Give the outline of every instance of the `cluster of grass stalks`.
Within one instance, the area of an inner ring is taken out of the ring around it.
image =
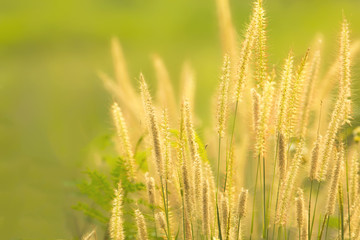
[[[310,239],[360,239],[359,146],[352,136],[350,121],[352,116],[351,87],[351,60],[358,49],[358,44],[350,42],[349,25],[345,17],[341,25],[338,56],[330,67],[324,69],[321,63],[321,39],[317,39],[299,58],[291,50],[280,67],[269,68],[267,49],[266,15],[261,0],[253,2],[253,10],[242,41],[237,44],[227,1],[217,0],[224,54],[217,95],[213,98],[216,105],[212,127],[200,138],[196,131],[198,122],[194,109],[195,84],[192,70],[187,64],[184,68],[182,78],[182,89],[180,98],[176,97],[164,64],[159,56],[154,57],[154,65],[158,82],[156,97],[153,99],[144,75],[140,74],[139,78],[140,91],[132,87],[120,46],[116,39],[112,42],[116,82],[101,73],[105,86],[114,96],[116,100],[111,109],[117,135],[115,140],[123,169],[121,178],[129,186],[134,183],[146,186],[130,192],[129,187],[123,188],[123,182],[119,181],[114,191],[108,227],[110,239],[118,240],[130,238],[124,223],[135,225],[138,239]],[[138,159],[139,148],[146,152],[146,165]],[[144,138],[145,142],[138,141],[135,147],[135,140]],[[336,97],[335,102],[331,96],[335,91]],[[124,215],[125,210],[133,214]],[[96,233],[92,232],[88,238]]]

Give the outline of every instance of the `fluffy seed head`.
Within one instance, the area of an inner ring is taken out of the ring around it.
[[[355,154],[352,158],[351,164],[350,183],[350,195],[351,201],[354,201],[358,195],[359,193],[359,180],[360,182],[359,175],[359,165],[358,154]]]
[[[219,94],[218,98],[217,115],[216,113],[217,121],[217,130],[220,137],[223,137],[226,125],[226,121],[228,105],[228,92],[230,77],[230,59],[228,55],[224,55],[224,61],[221,78],[220,79]]]
[[[155,112],[155,109],[146,83],[144,78],[142,74],[140,74],[140,86],[143,105],[144,110],[147,121],[148,129],[151,135],[152,140],[152,144],[154,155],[156,162],[157,171],[160,178],[161,180],[163,176],[163,160],[161,142],[159,130]]]
[[[335,208],[337,196],[338,187],[341,174],[341,171],[343,167],[344,153],[343,145],[341,143],[339,151],[337,153],[336,161],[332,174],[328,192],[328,199],[326,209],[326,214],[329,216],[333,215],[335,211]]]
[[[298,188],[297,192],[297,196],[295,200],[296,202],[296,212],[298,228],[301,229],[302,229],[305,223],[305,218],[304,213],[305,211],[304,196],[303,190],[300,188]]]
[[[152,207],[155,207],[156,203],[156,199],[155,182],[153,177],[149,176],[149,175],[148,171],[145,175],[146,185],[148,194],[149,202]]]
[[[121,145],[123,148],[123,152],[125,156],[125,165],[127,169],[128,178],[133,181],[135,178],[134,169],[135,171],[135,162],[134,155],[131,149],[131,146],[129,138],[128,131],[124,117],[120,108],[116,102],[114,102],[112,106],[112,113],[113,119]]]
[[[202,222],[203,226],[203,232],[205,236],[210,236],[210,221],[209,206],[210,202],[209,195],[209,185],[208,180],[204,180],[203,183],[203,194],[202,192],[203,200],[203,206],[202,210],[203,214]]]
[[[122,210],[123,197],[121,184],[119,181],[118,188],[114,190],[114,197],[112,205],[112,209],[111,214],[109,226],[110,238],[113,240],[121,240],[125,239],[124,231],[123,227]]]
[[[157,212],[155,216],[156,220],[156,221],[159,225],[161,229],[166,230],[166,224],[164,212],[159,212],[158,214]]]
[[[248,66],[251,58],[251,54],[253,50],[253,46],[256,38],[258,34],[258,26],[262,11],[261,4],[258,2],[254,2],[253,13],[249,24],[243,41],[241,46],[240,59],[239,64],[237,69],[235,97],[235,101],[241,101],[242,92],[244,88],[248,71]]]
[[[298,173],[299,168],[302,158],[302,154],[304,143],[304,142],[300,140],[296,149],[295,155],[293,161],[292,159],[291,165],[288,171],[287,171],[285,180],[281,183],[280,187],[279,198],[279,203],[276,215],[276,221],[278,224],[285,225],[287,221],[287,215],[289,208],[289,202],[293,193],[293,191]]]
[[[285,62],[281,79],[281,83],[280,96],[278,106],[278,124],[277,122],[278,131],[282,133],[282,134],[286,134],[287,132],[286,126],[288,125],[286,124],[287,118],[287,113],[289,105],[290,94],[292,90],[291,87],[291,83],[293,76],[293,55],[291,51],[285,61]]]
[[[318,168],[319,152],[321,140],[321,135],[319,135],[316,141],[311,154],[311,159],[310,172],[309,176],[310,180],[318,180],[318,175],[317,177],[318,172]]]
[[[285,178],[286,174],[287,160],[287,145],[286,140],[284,134],[280,133],[279,136],[279,174],[280,172],[279,181],[282,182]]]
[[[148,238],[147,229],[145,219],[143,215],[139,209],[137,209],[136,211],[135,209],[135,214],[137,227],[138,231],[138,239],[143,240],[147,240]]]
[[[238,209],[238,213],[239,219],[242,219],[246,214],[247,203],[248,197],[248,190],[243,188],[242,188],[240,193],[239,196]]]

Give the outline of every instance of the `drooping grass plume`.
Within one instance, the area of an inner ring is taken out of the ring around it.
[[[113,199],[111,215],[109,225],[110,238],[113,240],[121,240],[125,239],[125,237],[123,225],[123,215],[122,210],[123,198],[122,187],[120,181],[118,184],[118,188],[114,190],[114,199]]]
[[[110,172],[102,174],[89,174],[90,180],[81,184],[79,189],[90,198],[94,207],[86,204],[75,206],[104,225],[110,215],[109,237],[115,240],[132,238],[137,234],[138,239],[217,239],[221,240],[256,239],[314,239],[313,228],[320,228],[319,234],[328,239],[335,237],[335,220],[339,219],[337,228],[339,237],[357,239],[360,232],[359,158],[355,156],[351,162],[348,195],[342,195],[342,164],[358,150],[357,139],[353,141],[345,128],[353,128],[349,123],[352,115],[351,104],[352,93],[350,86],[351,49],[348,23],[344,19],[340,39],[340,49],[336,65],[338,87],[335,102],[331,98],[330,91],[321,88],[334,85],[324,82],[323,69],[319,43],[299,57],[291,51],[286,57],[282,67],[271,67],[268,57],[265,11],[261,0],[254,0],[252,15],[243,40],[238,47],[235,38],[235,32],[229,13],[229,0],[218,0],[224,46],[223,66],[217,95],[216,130],[206,128],[206,121],[197,118],[194,102],[195,96],[194,72],[188,64],[184,65],[181,78],[181,98],[177,99],[164,63],[159,56],[154,55],[155,77],[158,86],[156,96],[153,101],[144,76],[140,75],[140,95],[132,90],[119,43],[113,43],[116,81],[103,75],[105,84],[118,101],[111,106],[118,140],[118,156],[107,157],[110,167],[101,169]],[[248,198],[252,200],[251,218],[245,218]],[[122,180],[124,186],[118,186],[114,195],[109,178],[116,183]],[[317,181],[316,198],[312,199],[313,187]],[[304,192],[309,198],[305,211]],[[333,176],[329,183],[323,183],[329,175]],[[137,143],[132,147],[129,136]],[[327,91],[327,97],[318,95]],[[321,118],[322,112],[329,118]],[[228,114],[234,121],[228,122]],[[317,106],[321,100],[320,112]],[[146,122],[146,128],[139,127]],[[276,196],[276,204],[271,203]],[[241,187],[249,187],[249,191]]]
[[[153,55],[153,63],[157,80],[157,93],[156,91],[157,102],[161,104],[161,106],[166,108],[169,112],[171,117],[176,117],[176,113],[177,105],[173,88],[168,72],[163,61],[160,56],[156,55]]]
[[[123,95],[127,101],[134,102],[138,102],[137,94],[132,86],[128,73],[126,63],[123,52],[122,48],[119,42],[116,38],[112,38],[111,42],[112,48],[113,65],[115,73],[115,76],[118,87],[118,91],[120,91],[119,95]]]
[[[135,161],[133,152],[131,146],[128,133],[128,129],[124,118],[122,112],[120,108],[116,102],[112,105],[112,113],[114,124],[115,125],[120,142],[123,149],[123,153],[125,158],[125,166],[127,167],[127,171],[128,177],[131,181],[135,179]]]
[[[196,91],[195,75],[194,70],[191,68],[190,63],[186,62],[183,66],[181,76],[181,96],[189,102],[190,109],[194,111],[195,101],[195,89]]]

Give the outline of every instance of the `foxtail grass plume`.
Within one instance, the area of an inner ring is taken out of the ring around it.
[[[280,133],[279,136],[279,179],[281,183],[285,179],[287,167],[287,143],[284,134]]]
[[[161,143],[160,134],[156,117],[155,110],[148,87],[142,74],[140,74],[140,86],[143,105],[147,122],[148,129],[151,135],[152,141],[152,145],[155,159],[156,163],[157,172],[162,184],[163,172],[163,160]]]
[[[170,116],[175,117],[176,117],[176,113],[177,105],[173,88],[168,72],[163,61],[160,56],[159,56],[155,54],[153,56],[153,63],[157,80],[157,89],[156,94],[157,102],[167,109],[168,109]]]
[[[242,188],[239,195],[238,206],[238,210],[237,208],[238,214],[238,216],[239,220],[240,220],[246,216],[247,205],[248,197],[248,190],[243,188]]]
[[[166,181],[168,181],[173,175],[172,167],[171,166],[172,162],[171,157],[171,147],[170,134],[169,119],[167,109],[164,109],[162,113],[162,119],[160,127],[161,132],[161,136],[163,140],[162,143],[163,144],[162,149],[164,160],[162,168],[164,172],[164,176]]]
[[[354,154],[354,155],[352,158],[350,172],[350,184],[349,182],[350,190],[350,198],[352,202],[356,199],[359,194],[359,180],[360,182],[359,173],[360,169],[359,167],[359,163],[358,154]]]
[[[137,209],[136,211],[135,209],[135,214],[137,227],[138,233],[138,239],[141,240],[148,240],[148,236],[146,224],[145,219],[143,215],[139,209]]]
[[[298,173],[300,164],[302,159],[302,155],[304,143],[303,141],[300,141],[297,146],[295,155],[291,163],[291,165],[286,174],[286,176],[285,180],[281,183],[280,187],[279,198],[279,203],[276,215],[276,221],[278,224],[285,225],[287,222],[287,216],[289,208],[289,202],[293,193],[293,191]]]
[[[120,182],[118,183],[118,187],[114,192],[114,198],[112,204],[112,208],[110,220],[109,225],[110,238],[113,240],[121,240],[125,239],[125,237],[123,225],[123,215],[122,210],[123,198],[122,187]]]
[[[202,191],[203,203],[202,210],[203,214],[202,219],[203,229],[203,233],[205,237],[209,237],[211,235],[210,228],[210,209],[209,204],[210,204],[209,185],[208,180],[204,180],[203,183],[203,193]]]
[[[306,240],[306,236],[303,236],[301,235],[303,234],[302,229],[307,226],[306,225],[305,218],[306,220],[305,213],[305,209],[304,194],[302,189],[300,188],[298,188],[296,195],[297,195],[295,200],[296,202],[296,209],[297,223],[299,231],[301,236],[300,238],[303,239],[305,238]]]
[[[305,69],[305,74],[306,74],[304,82],[303,90],[303,94],[301,98],[301,104],[299,112],[299,134],[300,138],[305,138],[307,132],[308,126],[311,107],[314,96],[314,88],[316,80],[317,80],[320,68],[320,62],[321,58],[320,53],[320,46],[323,40],[319,39],[317,44],[315,52],[309,58],[309,62],[307,65],[307,69]]]
[[[290,86],[291,90],[288,101],[289,101],[287,109],[286,124],[287,137],[292,137],[295,128],[298,124],[299,119],[298,118],[299,108],[301,104],[302,99],[301,98],[303,94],[303,86],[305,78],[307,74],[307,68],[309,52],[309,49],[308,49],[301,61],[300,65],[299,65],[297,70],[292,79],[291,84]]]
[[[255,2],[254,4],[252,16],[250,22],[246,31],[244,39],[241,45],[240,59],[238,68],[237,69],[235,93],[235,101],[240,101],[245,84],[248,73],[248,69],[255,40],[258,34],[258,27],[261,16],[263,10],[260,2]]]
[[[280,96],[278,106],[278,120],[277,127],[279,132],[283,134],[287,134],[288,132],[286,128],[287,124],[287,113],[289,106],[289,101],[292,89],[291,87],[291,83],[293,78],[293,56],[292,52],[290,52],[286,60],[283,68],[283,72],[281,77],[281,81]]]
[[[259,115],[256,132],[256,144],[257,154],[264,156],[265,150],[266,138],[268,133],[268,129],[269,119],[273,101],[274,89],[273,82],[267,81],[264,85],[263,94],[261,97],[261,99],[259,107]]]
[[[311,153],[311,158],[310,169],[309,178],[311,181],[316,180],[318,180],[318,170],[319,152],[320,146],[322,138],[320,134],[317,138],[314,146]]]
[[[224,194],[222,194],[221,197],[221,208],[220,206],[221,212],[221,230],[222,234],[224,237],[225,240],[228,232],[228,226],[229,208],[229,202],[227,196]]]
[[[340,59],[339,63],[341,67],[340,68],[339,79],[339,92],[327,131],[324,140],[323,146],[321,150],[320,167],[320,179],[325,180],[328,168],[328,162],[330,157],[331,149],[333,145],[338,131],[344,122],[346,122],[349,117],[349,106],[351,105],[350,94],[351,90],[350,89],[350,63],[349,44],[350,46],[348,24],[345,18],[342,25],[340,41]]]
[[[256,133],[258,128],[260,111],[259,109],[260,107],[260,100],[261,102],[260,96],[254,88],[252,89],[251,90],[253,106],[253,128],[255,135]]]
[[[127,126],[121,110],[117,103],[115,101],[112,107],[112,111],[113,119],[121,145],[123,148],[123,150],[125,158],[125,165],[127,169],[128,178],[131,180],[135,180],[135,161],[129,138]]]
[[[258,10],[257,8],[258,14],[257,31],[256,29],[257,35],[255,41],[255,69],[256,67],[255,78],[256,82],[260,88],[263,88],[265,83],[268,79],[267,66],[267,50],[266,43],[267,39],[266,32],[266,24],[265,11],[262,6],[262,0],[258,0],[257,4]]]
[[[193,70],[188,62],[186,62],[183,66],[181,76],[181,85],[182,83],[181,90],[181,96],[188,100],[190,106],[190,110],[191,108],[193,111],[195,104],[195,89],[196,91],[195,75],[194,70]]]
[[[228,55],[224,55],[224,62],[222,70],[222,74],[220,80],[219,92],[217,106],[217,115],[216,113],[217,121],[217,130],[220,137],[223,137],[226,126],[226,122],[228,107],[228,95],[230,76],[230,59]]]
[[[164,212],[163,212],[156,213],[156,217],[155,215],[156,221],[162,230],[166,231],[166,224]]]
[[[122,48],[119,42],[116,38],[112,38],[111,43],[112,47],[112,51],[111,51],[113,59],[114,68],[116,81],[117,81],[119,94],[124,96],[124,99],[130,102],[136,103],[138,102],[138,98],[136,93],[134,89],[131,84],[129,76],[127,70],[126,62],[124,56]]]
[[[190,156],[191,160],[193,163],[193,167],[192,178],[194,182],[193,186],[195,187],[195,193],[197,197],[195,199],[195,203],[197,211],[197,213],[200,217],[201,210],[200,209],[202,204],[201,203],[202,185],[201,180],[202,182],[202,168],[200,156],[198,150],[198,145],[196,141],[196,137],[195,132],[193,125],[190,107],[188,101],[184,99],[183,107],[184,105],[185,115],[185,126],[187,138],[188,146],[189,144]]]
[[[341,171],[343,167],[344,155],[344,151],[343,146],[341,143],[339,151],[337,152],[336,161],[333,169],[330,183],[328,193],[328,199],[326,207],[326,214],[329,216],[333,215],[335,211],[335,208],[337,196],[338,187],[340,179],[341,173]]]
[[[147,188],[149,202],[152,207],[155,207],[156,203],[156,195],[155,186],[155,182],[153,177],[149,176],[149,175],[148,171],[145,175],[146,184],[146,188]]]

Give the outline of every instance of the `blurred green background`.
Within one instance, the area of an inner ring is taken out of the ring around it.
[[[55,0],[51,1],[29,0],[0,0],[0,193],[0,239],[71,239],[88,227],[81,224],[82,217],[70,208],[77,202],[74,185],[77,180],[84,177],[83,171],[94,164],[94,139],[113,130],[108,111],[113,98],[104,90],[96,74],[97,70],[102,70],[112,75],[112,66],[109,45],[111,36],[117,36],[122,43],[134,85],[139,72],[143,71],[149,82],[153,82],[154,74],[150,57],[153,52],[163,57],[173,81],[177,85],[183,61],[189,60],[196,71],[196,77],[198,81],[196,105],[198,115],[206,119],[210,113],[206,107],[215,88],[222,58],[215,4],[215,0],[154,0],[150,1],[130,0]],[[360,1],[308,0],[266,0],[265,5],[269,19],[269,51],[271,64],[279,64],[291,47],[298,56],[304,52],[317,33],[323,33],[325,40],[325,61],[332,61],[336,55],[337,34],[339,30],[343,10],[351,23],[353,38],[360,38]],[[249,17],[251,5],[251,0],[231,0],[233,19],[237,29],[241,33]],[[353,68],[359,73],[359,64]]]

